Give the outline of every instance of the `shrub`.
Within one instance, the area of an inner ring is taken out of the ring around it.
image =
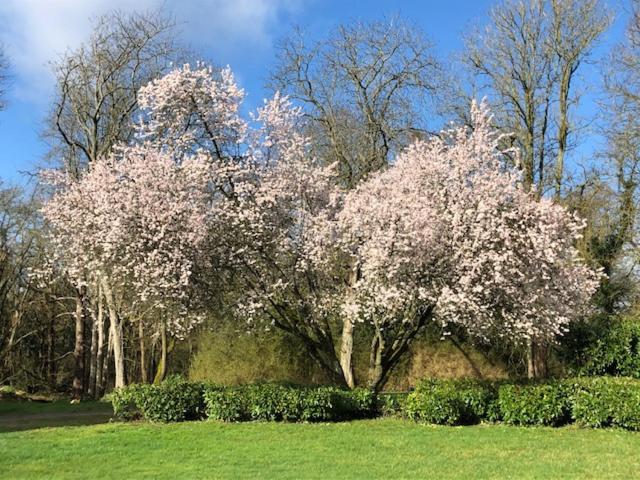
[[[573,418],[579,425],[598,428],[600,427],[615,426],[632,430],[640,430],[640,383],[637,379],[614,377],[598,377],[596,378],[580,378],[570,381],[572,389],[571,401],[572,405],[571,413]]]
[[[500,417],[505,423],[519,425],[544,425],[557,426],[565,424],[570,420],[570,412],[569,391],[566,385],[560,382],[550,382],[542,384],[528,384],[522,385],[506,384],[499,386],[498,403]]]
[[[210,419],[229,421],[261,420],[266,421],[306,421],[310,422],[343,420],[368,417],[374,414],[375,395],[366,390],[358,389],[351,391],[342,390],[332,387],[312,387],[288,386],[273,384],[258,384],[239,387],[224,387],[206,388],[204,396],[207,415]]]
[[[170,377],[159,385],[134,384],[114,391],[112,402],[115,416],[124,420],[133,420],[143,418],[150,421],[175,422],[202,418],[204,411],[202,392],[203,388],[202,384],[188,382],[180,377]]]
[[[402,416],[406,408],[407,398],[409,394],[405,392],[382,392],[377,396],[376,411],[377,415],[384,416]]]
[[[141,404],[140,400],[144,394],[144,391],[148,389],[150,385],[138,384],[135,384],[114,390],[111,395],[111,402],[115,417],[127,421],[142,419],[144,416],[139,405]]]
[[[605,333],[594,340],[591,344],[586,347],[583,355],[585,359],[583,363],[577,370],[579,374],[588,376],[607,375],[640,378],[640,321],[635,317],[621,319],[613,318],[608,321]]]
[[[450,425],[472,424],[489,418],[492,412],[492,404],[495,400],[495,390],[489,383],[472,380],[441,380],[429,379],[420,383],[414,392],[408,396],[405,410],[408,417],[420,422]]]
[[[229,422],[247,420],[249,417],[248,407],[246,395],[242,391],[243,387],[205,387],[204,399],[206,415],[211,419]]]

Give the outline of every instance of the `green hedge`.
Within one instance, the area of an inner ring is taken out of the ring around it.
[[[590,378],[586,377],[570,380],[570,386],[572,390],[571,401],[571,415],[577,424],[595,428],[613,426],[633,430],[640,430],[640,381],[635,379],[616,377],[596,377]]]
[[[307,387],[272,384],[260,384],[237,387],[226,387],[189,382],[179,377],[173,377],[158,385],[145,385],[135,384],[113,391],[112,402],[115,416],[123,420],[135,420],[142,419],[151,421],[172,422],[207,418],[231,422],[256,420],[257,421],[297,421],[312,422],[349,420],[375,416],[375,396],[370,390],[358,389],[349,391],[330,387]]]
[[[570,391],[564,383],[554,381],[542,384],[526,384],[522,385],[504,384],[499,387],[498,400],[499,416],[506,424],[523,425],[538,425],[559,426],[570,422]]]
[[[618,427],[633,430],[640,430],[640,380],[620,377],[580,377],[569,379],[534,383],[528,382],[483,382],[467,380],[424,380],[408,397],[403,411],[406,416],[420,422],[449,425],[469,424],[484,421],[502,421],[506,424],[559,426],[574,422],[581,426],[592,427]]]
[[[607,375],[627,377],[640,378],[640,321],[637,317],[609,318],[604,331],[585,348],[582,356],[585,360],[577,370],[580,375],[591,376]]]
[[[274,421],[300,421],[311,422],[347,420],[370,417],[374,415],[375,398],[372,392],[362,389],[357,389],[350,391],[329,387],[301,387],[272,384],[262,384],[237,387],[213,387],[205,389],[204,398],[208,418],[225,421],[246,421],[251,420]]]
[[[487,382],[471,380],[443,380],[427,379],[420,383],[414,392],[409,395],[406,401],[405,412],[408,417],[420,422],[448,425],[474,424],[494,417],[496,393],[494,385]]]
[[[508,424],[560,426],[572,422],[588,427],[617,427],[640,431],[640,380],[620,377],[581,377],[570,379],[535,383],[495,382],[471,380],[423,380],[411,394],[398,393],[374,395],[371,391],[363,389],[344,390],[333,387],[308,387],[274,384],[259,384],[236,387],[226,387],[189,382],[179,377],[173,377],[158,385],[133,385],[113,391],[112,400],[115,417],[125,420],[142,419],[152,421],[171,422],[206,418],[228,422],[255,421],[318,422],[349,420],[384,415],[402,415],[420,422],[448,425],[472,424],[484,421],[502,421]]]
[[[200,419],[204,416],[203,384],[188,382],[180,377],[170,377],[159,385],[136,384],[113,391],[112,402],[115,416],[124,420],[131,420],[142,419],[161,422],[174,422]]]

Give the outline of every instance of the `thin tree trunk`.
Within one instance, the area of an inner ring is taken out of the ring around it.
[[[109,313],[110,327],[110,334],[113,340],[113,352],[115,375],[115,388],[120,388],[125,386],[125,372],[124,355],[123,332],[122,322],[118,315],[114,297],[110,286],[106,280],[103,280],[103,287]]]
[[[343,327],[341,336],[340,357],[340,364],[346,385],[351,389],[355,388],[355,382],[353,366],[353,356],[354,330],[355,324],[351,319],[343,318]],[[359,262],[357,260],[351,270],[348,278],[349,290],[349,295],[354,296],[356,284],[360,276],[360,269]]]
[[[106,390],[109,373],[109,366],[111,362],[113,355],[113,337],[111,329],[109,327],[108,334],[108,344],[106,352],[103,359],[102,375],[100,381],[103,391],[102,393]]]
[[[141,383],[147,383],[148,381],[147,363],[146,356],[145,340],[144,331],[144,327],[142,319],[139,322],[139,341],[140,355],[141,377]]]
[[[89,368],[88,387],[87,392],[90,398],[95,398],[96,394],[96,383],[97,361],[98,325],[96,307],[95,301],[93,301],[91,311],[91,322],[92,326],[91,331],[91,338],[90,355]]]
[[[48,336],[47,364],[47,372],[48,382],[51,389],[54,390],[56,386],[56,372],[55,349],[56,338],[55,325],[55,317],[52,313],[50,316]]]
[[[84,322],[84,315],[85,311],[84,300],[84,292],[82,288],[78,288],[76,291],[75,329],[74,366],[74,376],[72,386],[72,397],[77,400],[81,399],[84,392]]]
[[[96,359],[95,384],[95,395],[99,398],[102,394],[104,390],[104,381],[103,377],[104,359],[103,360],[104,352],[104,313],[102,291],[100,285],[98,288],[97,315],[96,323],[97,337]]]
[[[166,326],[163,320],[161,327],[161,355],[156,372],[153,383],[158,384],[162,382],[166,376],[167,364],[167,354],[168,348],[167,341]]]

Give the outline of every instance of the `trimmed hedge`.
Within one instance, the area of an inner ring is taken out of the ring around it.
[[[180,377],[170,377],[159,385],[137,384],[113,391],[112,402],[115,416],[124,420],[131,420],[142,419],[159,422],[176,422],[203,418],[204,411],[203,392],[204,385],[188,382]]]
[[[608,318],[604,327],[599,328],[604,331],[585,348],[581,356],[585,360],[577,369],[578,375],[591,376],[598,376],[605,375],[640,378],[640,320],[636,317],[625,317],[623,318]]]
[[[506,424],[521,425],[537,425],[558,426],[568,423],[570,419],[570,391],[563,382],[551,382],[543,384],[527,384],[523,385],[505,384],[500,386],[498,392],[498,406],[501,418]]]
[[[635,379],[616,377],[596,377],[590,378],[586,377],[572,380],[569,385],[572,389],[571,402],[571,415],[578,425],[597,428],[613,426],[633,430],[640,430],[640,381]]]
[[[427,379],[420,383],[414,392],[409,395],[406,402],[405,411],[408,417],[420,422],[448,425],[461,425],[478,423],[494,416],[496,393],[495,388],[491,383],[472,380],[443,380]]]
[[[573,422],[586,427],[617,427],[633,430],[640,430],[640,381],[632,378],[610,377],[581,377],[563,380],[552,380],[545,383],[483,382],[468,380],[425,380],[408,396],[404,412],[408,417],[420,422],[449,425],[477,423],[481,421],[502,421],[506,424],[560,426]]]
[[[237,387],[214,387],[205,389],[204,398],[208,418],[227,422],[256,420],[269,421],[298,421],[311,422],[347,420],[370,417],[374,415],[375,398],[372,392],[362,389],[357,389],[350,391],[329,387],[297,387],[272,384],[260,384]]]
[[[302,387],[273,384],[260,384],[237,387],[226,387],[188,382],[178,377],[172,377],[158,385],[135,384],[113,391],[112,402],[115,416],[123,420],[143,420],[165,422],[175,422],[201,419],[205,417],[228,422],[249,421],[266,421],[313,422],[350,420],[375,416],[375,396],[370,390],[358,389],[349,391],[330,387]]]
[[[231,387],[189,382],[179,377],[172,377],[159,385],[133,385],[113,391],[112,400],[115,417],[125,420],[144,419],[150,421],[173,422],[206,418],[229,422],[254,421],[318,422],[341,421],[385,415],[402,415],[420,422],[447,425],[462,425],[483,422],[503,421],[508,424],[560,426],[572,422],[588,427],[617,427],[640,431],[640,380],[620,377],[583,377],[543,383],[465,380],[445,380],[425,379],[410,393],[383,393],[378,396],[366,389],[344,390],[333,387],[308,387],[274,384],[261,384]]]

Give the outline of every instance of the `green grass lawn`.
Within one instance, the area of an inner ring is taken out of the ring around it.
[[[0,434],[0,477],[5,478],[168,478],[273,478],[288,479],[311,478],[579,478],[640,478],[640,434],[614,430],[592,430],[572,428],[521,428],[501,426],[432,427],[399,420],[383,419],[333,424],[276,424],[262,423],[224,424],[212,422],[193,422],[178,424],[108,424],[80,427],[50,428]]]

